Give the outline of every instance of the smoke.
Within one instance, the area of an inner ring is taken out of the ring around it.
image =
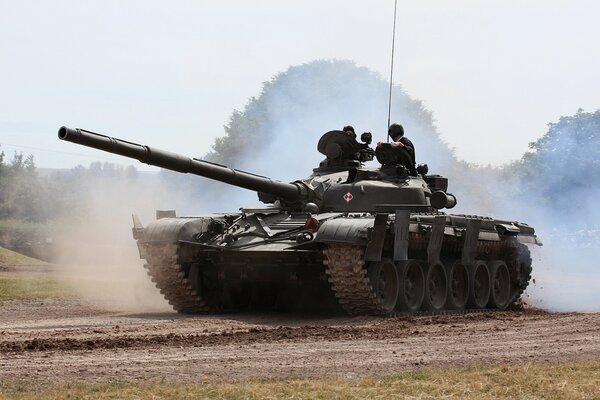
[[[532,150],[524,155],[521,160],[499,169],[487,168],[471,168],[466,175],[475,182],[480,194],[467,199],[469,212],[525,222],[533,226],[544,247],[530,246],[533,262],[533,279],[527,292],[527,301],[535,306],[554,311],[600,311],[600,268],[600,212],[596,203],[600,190],[594,183],[600,181],[600,110],[590,114],[579,110],[575,115],[563,117],[556,123],[549,124],[549,129],[540,139],[530,145]]]
[[[151,312],[172,310],[146,275],[131,233],[132,221],[131,212],[139,213],[142,218],[148,221],[154,213],[155,208],[160,205],[162,196],[157,185],[146,179],[133,179],[113,174],[106,176],[91,175],[86,177],[77,189],[79,197],[78,209],[57,221],[57,235],[54,239],[58,252],[59,273],[62,280],[66,281],[84,303],[97,308],[117,311],[138,312]]]
[[[528,291],[528,301],[538,307],[555,311],[600,311],[600,296],[598,292],[600,285],[600,275],[598,262],[600,243],[600,232],[596,230],[582,230],[573,232],[549,231],[541,234],[545,247],[532,250],[535,271],[534,276],[535,282]]]
[[[596,205],[600,190],[596,184],[600,179],[600,110],[593,113],[578,110],[576,114],[559,118],[558,122],[549,124],[549,129],[539,140],[531,144],[532,151],[526,154],[520,162],[506,168],[513,169],[518,184],[510,191],[516,199],[517,215],[528,214],[545,246],[534,253],[536,282],[530,291],[531,302],[547,309],[565,311],[600,311],[600,264],[600,211]]]
[[[535,228],[537,236],[542,242],[544,246],[529,246],[533,262],[533,278],[527,291],[526,301],[530,304],[551,311],[600,311],[600,264],[600,214],[596,208],[580,202],[582,196],[587,195],[587,190],[569,191],[568,197],[573,196],[573,208],[558,210],[545,203],[538,195],[520,196],[514,187],[507,186],[505,181],[500,179],[494,182],[497,186],[496,190],[505,190],[505,200],[496,204],[496,216],[509,216],[513,219],[527,222]],[[562,189],[556,187],[557,193]]]

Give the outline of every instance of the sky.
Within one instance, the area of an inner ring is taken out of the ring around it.
[[[0,0],[0,147],[9,157],[16,151],[34,155],[37,167],[67,168],[97,160],[131,165],[131,161],[57,140],[56,132],[61,125],[78,127],[196,157],[208,152],[215,138],[224,134],[223,127],[234,109],[242,109],[250,97],[260,95],[261,84],[289,67],[319,59],[349,59],[389,78],[394,1],[307,0],[291,3],[272,0],[242,1],[174,1]],[[561,115],[573,115],[580,107],[589,112],[600,108],[600,23],[600,1],[519,0],[424,0],[398,2],[394,83],[402,85],[410,96],[420,100],[432,111],[439,131],[460,159],[479,164],[501,165],[519,158],[528,148],[528,143],[544,135],[550,122],[556,122]],[[339,127],[323,127],[323,132]]]

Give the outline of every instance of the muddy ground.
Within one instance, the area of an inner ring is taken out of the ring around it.
[[[509,363],[514,364],[536,361],[600,360],[600,313],[551,313],[533,310],[446,316],[426,316],[403,318],[350,317],[271,314],[241,314],[213,316],[182,316],[172,312],[148,313],[112,312],[110,306],[73,299],[65,300],[13,300],[0,303],[0,380],[34,380],[40,382],[172,381],[233,380],[255,378],[328,376],[351,377],[370,375],[387,375],[397,372],[435,366]]]

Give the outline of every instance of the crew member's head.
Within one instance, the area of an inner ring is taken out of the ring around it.
[[[355,139],[356,139],[356,134],[354,129],[352,126],[348,125],[343,128],[343,132],[344,132],[349,136]]]
[[[388,134],[392,140],[397,141],[404,136],[404,130],[402,125],[395,123],[389,126],[388,130]]]

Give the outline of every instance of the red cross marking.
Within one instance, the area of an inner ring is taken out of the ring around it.
[[[347,192],[343,197],[346,202],[349,203],[353,198],[353,194],[352,196],[351,192]]]

